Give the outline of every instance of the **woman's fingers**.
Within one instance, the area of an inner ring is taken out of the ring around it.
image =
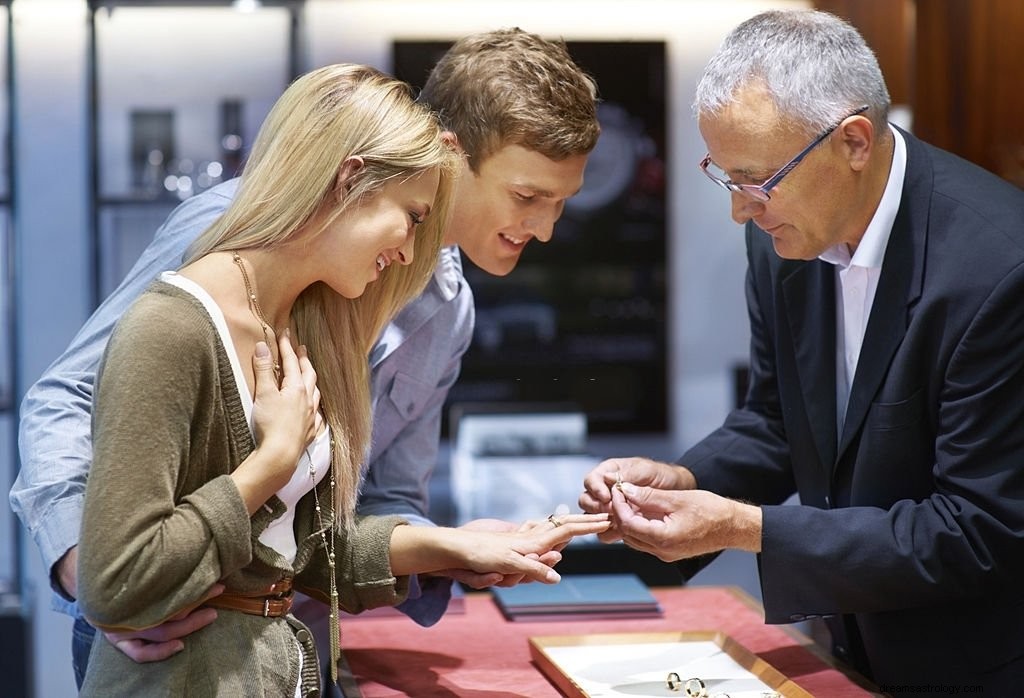
[[[257,400],[262,396],[278,389],[277,381],[274,371],[273,358],[268,345],[263,341],[257,342],[252,361],[254,376],[254,393]]]
[[[562,555],[560,551],[556,550],[551,550],[539,556],[538,559],[544,564],[553,567],[559,563],[562,559]]]
[[[561,541],[567,541],[576,536],[604,532],[609,528],[611,521],[608,512],[598,514],[576,514],[554,515],[549,516],[545,522],[546,526],[540,526],[530,530],[546,535],[550,540]]]
[[[556,526],[575,524],[580,523],[584,524],[599,523],[608,521],[608,513],[589,514],[585,513],[577,514],[562,514],[549,516],[543,523]]]
[[[551,567],[537,560],[524,557],[519,559],[519,571],[523,576],[519,581],[521,582],[529,580],[549,584],[557,583],[561,578],[559,574]]]
[[[300,345],[297,354],[302,380],[314,414],[313,436],[319,433],[323,425],[323,419],[320,409],[321,394],[317,384],[317,375],[309,358],[306,345]]]
[[[311,400],[318,404],[319,402],[319,391],[317,387],[317,375],[308,356],[308,351],[306,345],[299,345],[297,354],[298,364],[303,384]]]

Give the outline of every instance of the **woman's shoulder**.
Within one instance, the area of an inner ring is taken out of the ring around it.
[[[157,352],[166,357],[173,357],[176,353],[191,354],[199,347],[213,348],[212,340],[216,335],[216,330],[208,313],[200,301],[186,291],[171,284],[158,279],[151,284],[128,309],[117,324],[111,338],[111,349],[128,344],[135,351],[142,349]]]

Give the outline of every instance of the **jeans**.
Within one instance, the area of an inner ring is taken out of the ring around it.
[[[76,684],[79,690],[82,686],[87,668],[92,645],[96,631],[83,617],[76,617],[72,628],[72,660]]]

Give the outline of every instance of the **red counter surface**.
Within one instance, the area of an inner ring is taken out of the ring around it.
[[[740,589],[729,587],[654,588],[653,592],[665,611],[663,618],[526,622],[509,622],[503,617],[488,593],[467,594],[464,613],[448,614],[433,627],[423,629],[406,618],[393,616],[347,619],[342,624],[342,648],[365,698],[402,696],[460,698],[558,698],[562,694],[531,661],[528,638],[535,636],[576,634],[715,630],[725,633],[813,695],[834,698],[874,695],[863,680],[840,669],[808,638],[788,627],[765,625],[761,607]]]

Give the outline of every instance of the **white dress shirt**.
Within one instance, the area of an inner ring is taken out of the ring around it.
[[[831,247],[820,255],[819,259],[834,265],[836,289],[836,393],[837,436],[841,436],[845,420],[846,409],[881,271],[887,244],[900,203],[906,167],[906,145],[901,134],[890,125],[895,142],[892,162],[887,183],[877,208],[855,251],[851,254],[849,246],[844,243]]]

